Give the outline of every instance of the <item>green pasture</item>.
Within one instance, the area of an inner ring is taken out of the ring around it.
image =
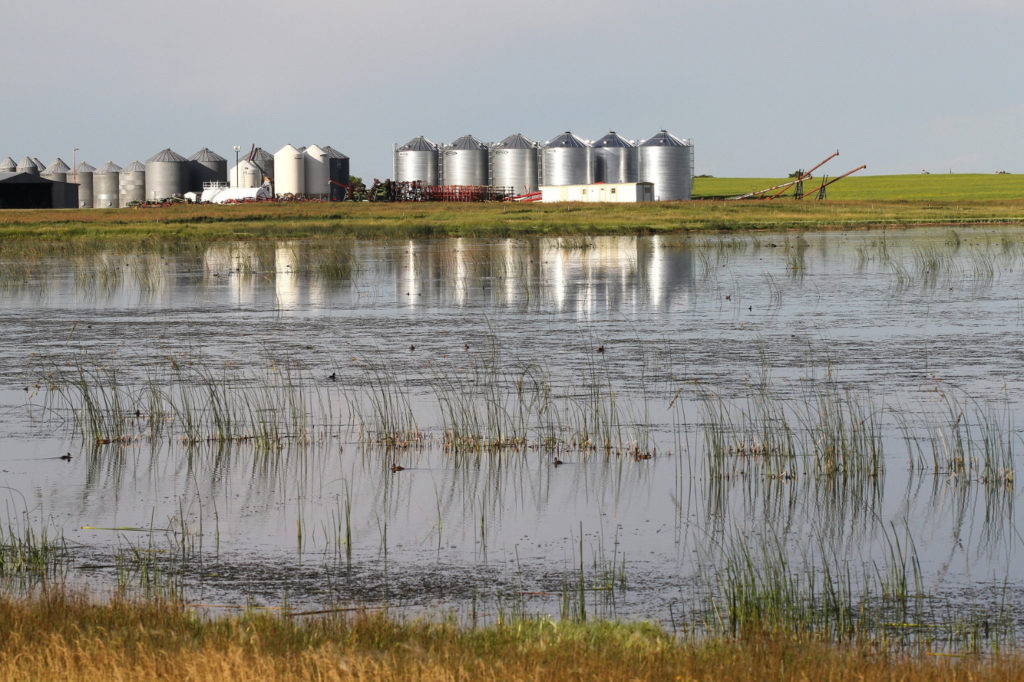
[[[888,200],[917,201],[974,201],[1019,199],[1024,198],[1024,174],[994,174],[852,175],[827,187],[827,199],[837,201]],[[700,177],[694,179],[693,198],[732,197],[789,182],[788,178],[730,178]],[[822,178],[818,176],[805,181],[804,189],[808,194],[817,189]],[[786,194],[792,197],[792,189]]]

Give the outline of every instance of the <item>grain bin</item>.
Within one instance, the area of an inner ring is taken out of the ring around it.
[[[37,176],[40,174],[38,169],[33,161],[31,157],[25,156],[16,167],[16,172]]]
[[[489,184],[488,180],[489,150],[487,145],[471,135],[466,135],[457,139],[449,145],[445,146],[442,151],[442,181],[444,185],[463,186],[485,186]]]
[[[93,174],[96,169],[89,164],[83,161],[78,164],[70,178],[71,182],[78,184],[78,206],[81,208],[92,208],[94,205],[94,189]]]
[[[301,195],[305,190],[305,164],[303,151],[289,144],[277,151],[274,156],[274,176],[275,194],[280,195],[286,194]]]
[[[45,170],[46,166],[36,157],[32,157],[32,161],[36,168],[37,172],[41,175]]]
[[[137,160],[122,169],[119,175],[119,203],[121,207],[127,207],[131,204],[145,202],[147,198],[147,185],[148,173],[146,167]]]
[[[51,165],[47,167],[40,173],[40,177],[56,182],[67,183],[67,172],[71,169],[63,160],[58,157]]]
[[[262,186],[264,179],[263,172],[253,163],[246,160],[241,160],[237,166],[229,170],[228,175],[228,179],[230,187],[255,188]]]
[[[119,198],[119,184],[121,167],[109,160],[108,162],[94,171],[93,176],[93,207],[98,208],[116,208],[120,207]]]
[[[632,183],[638,181],[638,151],[636,145],[612,131],[605,136],[593,143],[594,169],[594,182],[617,183]]]
[[[327,152],[316,144],[307,147],[304,151],[305,195],[322,199],[329,194],[329,179],[328,156]]]
[[[189,163],[187,159],[167,147],[145,161],[145,199],[149,201],[161,201],[170,197],[181,196],[187,191]]]
[[[334,201],[342,201],[347,197],[350,180],[350,160],[348,156],[328,145],[323,147],[328,156],[328,167],[330,183],[329,190],[329,200]]]
[[[591,184],[593,180],[593,162],[592,149],[587,142],[568,131],[551,140],[542,150],[542,167],[543,185],[570,185]]]
[[[189,157],[188,162],[189,179],[188,184],[189,191],[201,191],[206,183],[225,183],[227,179],[227,160],[209,149],[205,147]]]
[[[665,130],[661,131],[639,145],[639,181],[653,183],[655,201],[674,200],[687,200],[691,198],[693,166],[692,144],[688,141],[676,137]]]
[[[514,192],[523,194],[537,192],[539,178],[538,167],[539,147],[537,143],[521,134],[516,133],[507,137],[499,143],[491,147],[490,156],[492,171],[491,183],[496,187],[510,187]]]
[[[275,177],[274,156],[262,148],[257,147],[248,160],[263,171],[264,177],[273,182]],[[263,178],[261,178],[260,185],[263,183]]]
[[[394,158],[396,180],[400,182],[420,182],[428,186],[437,186],[439,178],[438,157],[439,148],[435,144],[423,136],[419,136],[396,149]]]
[[[0,172],[11,172],[9,173],[17,172],[17,164],[12,158],[8,156],[0,163]]]

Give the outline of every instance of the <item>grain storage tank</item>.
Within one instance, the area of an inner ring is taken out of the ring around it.
[[[31,158],[27,156],[22,159],[22,161],[16,166],[16,172],[39,176],[39,170]]]
[[[188,158],[189,179],[188,186],[189,191],[201,191],[206,183],[225,183],[227,179],[227,160],[209,149],[205,147]]]
[[[69,180],[78,185],[78,206],[81,208],[92,208],[94,205],[94,190],[93,175],[95,168],[83,161],[78,164],[73,173],[69,176]]]
[[[509,136],[491,148],[490,153],[492,171],[491,185],[510,188],[516,193],[524,194],[538,191],[539,177],[538,168],[539,146],[534,141],[518,133]]]
[[[665,130],[661,131],[639,145],[639,181],[653,183],[654,201],[675,200],[687,200],[691,198],[693,166],[692,143],[676,137]]]
[[[32,161],[36,168],[37,172],[41,175],[45,170],[46,166],[36,157],[32,157]]]
[[[329,194],[329,179],[328,156],[327,152],[316,144],[307,147],[304,151],[305,194],[312,197],[323,198]]]
[[[488,186],[488,172],[489,150],[487,145],[471,135],[466,135],[457,139],[449,145],[443,148],[442,155],[442,181],[444,185],[465,186]]]
[[[10,172],[12,173],[17,171],[17,163],[9,156],[0,163],[0,172]]]
[[[274,156],[262,148],[258,147],[253,152],[250,160],[254,165],[258,166],[269,180],[273,182],[275,177]],[[260,184],[262,186],[262,178]]]
[[[593,144],[594,168],[594,182],[619,183],[632,183],[638,181],[638,151],[636,145],[612,131]]]
[[[263,172],[253,163],[247,160],[242,160],[234,167],[228,171],[228,182],[231,187],[252,188],[256,188],[262,186],[264,179]]]
[[[350,182],[350,158],[328,145],[323,148],[328,156],[328,167],[330,183],[329,192],[329,198],[332,202],[345,200]]]
[[[274,188],[277,195],[289,194],[300,195],[305,192],[305,157],[303,151],[289,144],[281,148],[274,156]]]
[[[140,203],[147,201],[147,185],[148,173],[146,167],[137,160],[122,169],[119,175],[119,206],[127,207],[134,202]]]
[[[109,161],[94,171],[93,176],[93,207],[98,208],[116,208],[120,207],[119,198],[119,179],[121,168],[111,161]]]
[[[67,174],[70,168],[63,160],[58,157],[51,165],[47,167],[40,173],[40,177],[57,182],[67,182]]]
[[[422,136],[418,136],[399,148],[395,152],[395,177],[398,182],[412,182],[417,181],[429,186],[437,186],[439,179],[438,156],[439,150],[436,144]]]
[[[159,201],[176,196],[182,196],[187,191],[189,163],[187,159],[167,147],[145,161],[145,198],[149,201]]]
[[[568,131],[552,139],[542,150],[542,167],[543,185],[570,185],[591,184],[593,180],[593,162],[592,149],[587,142]]]

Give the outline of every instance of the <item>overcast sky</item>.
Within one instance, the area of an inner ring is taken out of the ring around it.
[[[352,158],[352,173],[369,178],[391,176],[391,147],[420,134],[442,143],[467,133],[494,142],[516,131],[544,141],[568,129],[592,140],[613,129],[630,138],[646,138],[662,128],[694,140],[696,172],[725,176],[777,176],[814,164],[836,149],[842,154],[826,168],[834,174],[866,162],[869,173],[1024,171],[1024,0],[826,0],[819,2],[736,0],[618,1],[519,0],[499,3],[459,0],[346,2],[335,0],[179,0],[175,2],[48,0],[44,2],[4,2],[0,8],[4,65],[0,71],[0,157],[34,155],[48,164],[58,155],[70,163],[73,149],[91,164],[144,160],[166,146],[187,156],[206,145],[233,161],[232,146],[332,145]]]

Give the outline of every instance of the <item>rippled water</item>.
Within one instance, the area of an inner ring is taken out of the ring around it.
[[[1014,484],[983,482],[980,467],[934,473],[930,460],[963,422],[986,423],[1015,451],[1020,447],[1024,240],[1016,228],[725,236],[380,242],[212,245],[200,254],[91,254],[80,258],[0,261],[0,465],[9,518],[24,514],[62,530],[74,549],[73,576],[95,585],[117,584],[116,551],[164,542],[165,528],[183,528],[202,547],[185,579],[189,600],[205,603],[289,603],[313,609],[340,601],[474,612],[478,603],[558,614],[565,601],[567,579],[581,570],[592,585],[611,574],[615,588],[586,595],[600,614],[674,621],[729,540],[779,542],[795,563],[822,546],[846,565],[885,564],[893,537],[912,542],[928,592],[974,604],[1017,598],[1021,581]],[[718,404],[737,414],[763,397],[805,419],[824,387],[862,407],[876,422],[883,453],[880,475],[823,475],[802,459],[793,476],[767,476],[756,463],[732,457],[724,474],[708,464],[708,408]],[[183,443],[181,422],[153,431],[143,405],[125,443],[98,444],[74,424],[74,381],[140,395],[147,385],[174,391],[219,381],[237,401],[283,383],[275,399],[302,395],[304,419],[287,421],[281,440],[267,447],[251,440]],[[452,425],[491,433],[499,422],[524,439],[510,446],[476,452],[445,449],[444,434]],[[408,428],[388,445],[381,403]],[[578,446],[585,430],[603,434],[593,449]]]

